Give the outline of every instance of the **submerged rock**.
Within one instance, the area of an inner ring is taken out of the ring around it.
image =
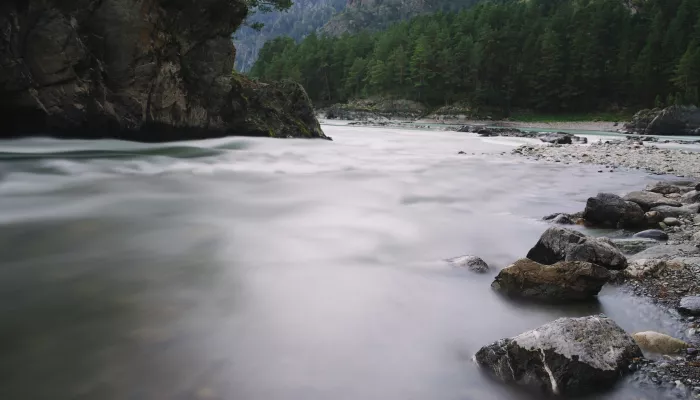
[[[606,193],[601,193],[594,197],[588,199],[583,217],[588,222],[601,226],[623,228],[636,228],[643,227],[646,223],[644,210],[637,204],[623,199],[617,195]]]
[[[458,257],[447,260],[453,266],[462,268],[466,268],[471,271],[479,273],[484,273],[488,271],[490,266],[480,258],[476,256],[470,255],[466,255],[464,256]]]
[[[542,264],[549,265],[562,261],[580,261],[593,263],[614,270],[621,270],[627,266],[627,260],[620,250],[613,245],[609,239],[589,237],[580,232],[559,227],[549,227],[542,235],[537,243],[527,254],[527,258]]]
[[[651,247],[659,245],[658,241],[653,239],[639,238],[626,238],[624,239],[612,239],[612,243],[625,255],[631,255],[639,253]]]
[[[611,278],[608,270],[600,266],[586,262],[568,261],[559,262],[553,265],[545,265],[526,259],[521,259],[501,271],[492,284],[492,288],[508,295],[542,300],[563,301],[573,301],[590,299],[598,294],[602,287]]]
[[[646,190],[652,192],[666,195],[674,193],[680,193],[681,189],[677,186],[668,182],[660,181],[647,185]]]
[[[700,296],[689,296],[681,299],[679,305],[678,310],[686,314],[694,316],[700,316]]]
[[[628,367],[634,358],[643,356],[641,350],[630,336],[613,321],[604,316],[591,316],[580,318],[562,318],[536,329],[509,339],[502,339],[479,350],[474,358],[479,366],[490,371],[499,379],[504,382],[527,386],[557,395],[576,396],[606,390],[613,386],[622,375],[628,371]]]
[[[636,191],[630,193],[623,197],[624,200],[633,202],[639,205],[646,211],[652,208],[657,206],[666,205],[675,207],[679,207],[682,205],[681,203],[665,197],[661,194],[653,192],[647,191]]]
[[[633,338],[640,348],[653,353],[664,354],[677,354],[691,346],[683,341],[664,334],[652,331],[634,333]]]
[[[660,241],[667,241],[669,237],[668,238],[668,234],[663,231],[655,229],[651,229],[636,233],[634,236],[636,238],[643,238],[652,239]]]
[[[49,135],[65,138],[113,138],[149,142],[159,142],[239,135],[275,137],[326,138],[315,116],[312,104],[302,86],[293,82],[259,83],[232,72],[235,53],[230,37],[248,16],[248,6],[245,0],[192,0],[136,2],[129,0],[92,1],[76,0],[46,0],[26,2],[14,1],[0,3],[0,31],[4,32],[0,49],[0,114],[4,122],[0,136]]]
[[[574,222],[569,215],[565,214],[560,214],[552,220],[553,223],[563,225],[572,225],[575,223]]]

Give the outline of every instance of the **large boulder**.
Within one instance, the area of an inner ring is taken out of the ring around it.
[[[692,207],[694,205],[686,205],[681,207],[665,206],[659,206],[652,208],[652,211],[655,211],[662,215],[665,218],[680,218],[680,217],[692,219],[698,213],[696,208]]]
[[[248,2],[241,0],[157,0],[150,1],[118,0],[91,1],[83,0],[64,0],[24,1],[12,0],[0,2],[0,114],[4,125],[0,137],[12,137],[37,134],[81,138],[114,138],[150,142],[197,139],[235,135],[281,137],[325,138],[306,92],[296,83],[259,83],[232,72],[235,53],[230,37],[248,15]]]
[[[633,359],[642,356],[642,351],[630,336],[613,321],[604,316],[590,316],[581,318],[562,318],[512,338],[500,340],[479,350],[474,357],[479,366],[489,371],[502,381],[526,386],[553,394],[568,396],[577,396],[606,390],[612,387],[622,375],[626,373]]]
[[[700,126],[700,109],[693,106],[671,106],[665,109],[643,110],[636,114],[631,122],[624,126],[629,132],[650,135],[694,135]]]
[[[636,191],[630,193],[622,198],[626,201],[630,201],[637,204],[645,211],[647,211],[654,207],[664,205],[676,207],[683,205],[679,202],[665,197],[661,194],[648,191]]]
[[[537,243],[527,254],[527,258],[542,264],[549,265],[562,261],[580,261],[593,263],[612,270],[621,270],[627,267],[627,260],[620,250],[613,245],[609,239],[589,237],[580,232],[559,227],[549,227],[542,235]]]
[[[583,218],[587,221],[593,224],[606,227],[625,228],[638,228],[646,225],[645,212],[638,204],[625,200],[616,195],[608,193],[600,193],[595,197],[589,198],[584,211]]]
[[[559,262],[553,265],[545,265],[526,259],[521,259],[501,271],[492,284],[492,288],[507,295],[549,301],[573,301],[590,299],[597,295],[603,286],[611,278],[608,270],[600,266],[586,262],[570,261]]]

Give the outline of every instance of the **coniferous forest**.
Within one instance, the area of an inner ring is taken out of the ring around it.
[[[381,32],[366,32],[338,37],[311,35],[298,44],[290,38],[277,38],[265,44],[250,74],[262,80],[290,79],[302,83],[315,103],[324,104],[347,101],[354,98],[377,95],[411,99],[433,106],[462,102],[477,106],[497,107],[507,115],[514,107],[549,112],[615,110],[624,107],[648,107],[675,104],[697,104],[700,85],[700,0],[529,0],[525,1],[487,1],[461,12],[426,15],[396,24]]]

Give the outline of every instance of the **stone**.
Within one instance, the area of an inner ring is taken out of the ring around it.
[[[646,222],[644,210],[637,204],[623,199],[616,195],[608,193],[600,193],[595,197],[589,198],[584,211],[583,218],[587,221],[596,225],[607,227],[620,228],[637,228],[646,226]]]
[[[580,232],[560,227],[549,227],[542,235],[537,243],[527,254],[527,258],[542,264],[549,265],[562,261],[580,261],[593,263],[614,270],[623,270],[627,265],[627,260],[620,250],[611,242],[603,238],[597,238],[589,237]]]
[[[562,318],[509,339],[502,339],[479,350],[474,357],[477,364],[490,372],[501,381],[525,386],[551,394],[566,396],[577,396],[608,390],[628,371],[633,359],[642,356],[642,352],[633,339],[612,320],[602,315],[577,318]]]
[[[680,188],[670,183],[662,181],[660,181],[647,185],[646,190],[648,191],[666,195],[673,193],[680,193]]]
[[[552,220],[553,223],[563,225],[573,225],[574,223],[568,214],[560,214]]]
[[[657,259],[639,259],[630,262],[628,266],[624,271],[625,276],[636,279],[641,279],[653,276],[658,276],[658,274],[666,270],[668,266],[666,261]]]
[[[113,138],[145,142],[161,142],[201,139],[234,135],[273,137],[326,138],[316,118],[313,106],[303,87],[293,82],[264,83],[251,80],[233,71],[235,52],[231,37],[249,14],[248,2],[241,0],[190,0],[135,2],[131,0],[88,1],[82,0],[45,0],[38,2],[9,1],[0,3],[0,30],[3,34],[0,49],[0,111],[3,127],[0,137],[47,135],[63,138]]]
[[[546,133],[539,136],[539,139],[543,142],[555,144],[572,144],[572,140],[573,136],[572,134],[562,133]]]
[[[688,218],[692,218],[698,213],[692,209],[688,208],[688,206],[679,207],[663,206],[659,206],[652,208],[652,210],[658,212],[665,218],[677,218],[681,217]]]
[[[466,268],[471,271],[479,273],[484,273],[488,271],[490,266],[480,258],[476,256],[470,255],[466,255],[464,256],[458,257],[447,260],[452,266],[463,268]]]
[[[640,348],[653,353],[664,354],[677,354],[687,349],[689,345],[683,341],[664,334],[652,331],[648,331],[646,332],[641,332],[633,334],[633,338]]]
[[[683,297],[680,301],[678,309],[681,312],[688,315],[696,316],[700,316],[700,296],[689,296],[687,297]]]
[[[630,261],[644,259],[659,259],[683,257],[696,257],[700,256],[700,248],[699,248],[692,244],[682,244],[674,245],[665,244],[652,247],[640,253],[634,255],[629,258]]]
[[[616,248],[617,248],[625,255],[631,255],[636,254],[659,244],[659,241],[654,239],[638,238],[626,238],[622,239],[612,239],[612,242]]]
[[[545,265],[526,259],[521,259],[500,271],[492,284],[492,288],[507,295],[547,301],[574,301],[591,299],[598,294],[602,287],[611,278],[608,270],[600,266],[586,262],[570,261],[559,262],[553,265]]]
[[[633,202],[640,205],[643,210],[647,211],[654,207],[664,205],[679,207],[682,205],[681,203],[665,197],[661,194],[648,191],[636,191],[629,193],[623,197],[624,200]]]
[[[678,219],[676,218],[670,217],[666,217],[668,218],[664,218],[663,223],[667,225],[668,226],[678,226],[680,223]]]
[[[668,234],[663,231],[655,229],[651,229],[636,233],[633,237],[637,238],[641,238],[652,239],[660,241],[667,241],[669,237],[668,238]]]
[[[652,226],[658,224],[658,223],[663,221],[663,216],[660,212],[656,211],[650,211],[646,213],[645,214],[645,221],[646,219],[648,225]]]
[[[700,243],[700,231],[693,234],[693,241]]]

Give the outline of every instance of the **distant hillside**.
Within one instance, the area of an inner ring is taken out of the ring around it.
[[[287,36],[297,41],[301,40],[311,32],[315,32],[330,20],[333,15],[343,10],[348,0],[294,0],[294,4],[289,10],[282,12],[259,13],[252,16],[247,22],[250,26],[254,23],[261,23],[265,26],[259,32],[247,26],[243,26],[235,33],[234,42],[237,49],[235,67],[239,72],[248,72],[257,59],[259,51],[267,41],[281,36]]]
[[[396,22],[406,20],[421,14],[440,11],[455,11],[469,7],[475,4],[480,0],[349,0],[346,9],[332,18],[320,31],[333,36],[338,36],[344,33],[355,33],[365,29],[374,30],[383,29]]]

